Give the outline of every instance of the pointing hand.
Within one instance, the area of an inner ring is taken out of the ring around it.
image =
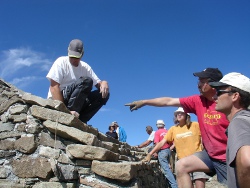
[[[125,104],[125,106],[129,106],[131,111],[136,110],[144,106],[144,104],[142,100],[138,101],[133,101],[135,102]]]

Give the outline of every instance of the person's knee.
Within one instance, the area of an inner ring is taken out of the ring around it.
[[[185,170],[188,168],[186,168],[188,163],[186,162],[188,162],[185,158],[181,158],[183,159],[177,161],[175,165],[176,169],[176,171],[177,175],[181,173],[189,173]]]
[[[93,84],[93,80],[89,77],[80,77],[78,81],[77,82],[78,87],[82,88],[82,90],[86,93],[90,92],[92,90]]]

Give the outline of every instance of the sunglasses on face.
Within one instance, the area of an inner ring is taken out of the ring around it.
[[[225,93],[235,93],[233,91],[223,90],[221,90],[217,89],[216,91],[216,95],[219,96]]]

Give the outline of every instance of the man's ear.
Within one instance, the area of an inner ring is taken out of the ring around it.
[[[238,100],[239,102],[240,98],[240,94],[237,92],[233,93],[232,94],[232,98],[233,102],[237,101]]]

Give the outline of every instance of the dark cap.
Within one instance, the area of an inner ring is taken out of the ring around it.
[[[77,39],[75,39],[71,41],[68,48],[68,56],[71,57],[77,58],[81,58],[84,52],[83,44],[81,40]]]
[[[212,82],[213,81],[220,81],[218,80],[222,79],[223,76],[221,72],[218,68],[206,68],[206,69],[200,72],[193,73],[193,75],[198,77],[201,78],[210,78]]]
[[[146,131],[150,131],[148,130],[153,131],[153,128],[150,126],[146,126]]]

